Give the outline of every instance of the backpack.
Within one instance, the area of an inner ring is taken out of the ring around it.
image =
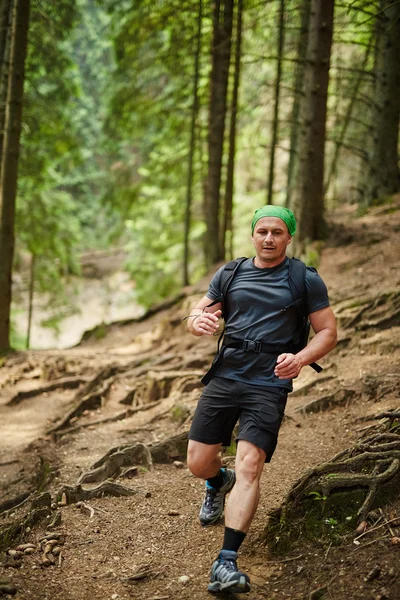
[[[307,306],[306,273],[306,265],[301,260],[294,258],[289,258],[289,272],[288,276],[290,288],[294,298],[293,302],[283,308],[282,312],[292,309],[296,309],[298,316],[298,342],[295,349],[296,353],[307,346],[310,330],[310,322],[308,317]],[[248,258],[244,257],[240,257],[229,262],[225,265],[221,277],[221,295],[209,304],[206,308],[211,307],[218,303],[222,303],[223,317],[224,315],[224,299],[236,273],[242,264]],[[221,341],[224,336],[225,327],[218,340],[218,353],[213,364],[219,362],[219,356],[222,359],[220,347]],[[319,373],[323,369],[316,363],[311,363],[309,366]],[[203,379],[204,384],[211,379],[212,373],[209,372]],[[230,347],[235,347],[231,343]]]

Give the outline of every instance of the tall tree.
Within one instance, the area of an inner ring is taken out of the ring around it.
[[[0,352],[4,353],[9,350],[10,316],[12,289],[12,269],[14,250],[14,228],[20,136],[21,128],[23,91],[30,7],[30,0],[16,0],[14,8],[10,56],[10,66],[8,82],[7,98],[1,172],[0,206],[1,210],[0,219]]]
[[[286,206],[290,207],[293,182],[293,175],[295,167],[295,162],[298,157],[297,146],[298,142],[299,122],[300,107],[303,95],[304,81],[304,71],[306,63],[306,54],[307,50],[311,4],[311,0],[302,0],[301,9],[301,17],[300,30],[297,49],[297,60],[294,72],[294,95],[291,119],[290,146],[287,176],[287,191]]]
[[[208,136],[208,170],[204,202],[204,218],[207,229],[205,236],[205,254],[207,267],[224,258],[220,241],[220,194],[224,138],[225,124],[227,108],[227,94],[231,47],[234,0],[214,0],[213,17],[212,62],[210,81],[209,127]]]
[[[373,125],[372,148],[369,159],[369,167],[364,185],[363,205],[368,206],[375,200],[381,200],[400,189],[400,176],[398,164],[399,155],[398,148],[400,113],[400,7],[399,3],[393,0],[380,0],[380,9],[377,16],[377,33],[375,63],[375,83],[373,109]]]
[[[285,0],[280,0],[279,17],[278,47],[277,60],[277,69],[275,82],[274,103],[274,111],[272,123],[272,138],[270,150],[270,154],[269,171],[267,187],[267,204],[272,204],[275,163],[275,152],[278,139],[279,117],[280,94],[282,71],[282,61],[284,49],[284,35],[285,31],[284,26],[285,4]]]
[[[230,113],[229,144],[227,170],[224,201],[224,211],[223,224],[221,236],[223,246],[222,250],[225,257],[228,252],[230,258],[233,258],[233,227],[232,220],[235,164],[236,144],[236,131],[238,104],[238,98],[240,82],[242,37],[243,5],[243,0],[238,0],[237,5],[236,27],[235,48],[234,74]]]
[[[2,161],[3,142],[5,126],[5,116],[7,99],[8,81],[9,69],[12,16],[13,0],[2,0],[0,4],[0,166]]]
[[[327,96],[329,77],[330,58],[333,30],[334,0],[312,0],[307,53],[307,60],[304,72],[304,94],[300,112],[300,126],[298,150],[299,155],[293,192],[293,204],[298,223],[298,233],[296,237],[296,251],[301,250],[307,240],[321,239],[324,234],[324,200],[323,193],[325,136],[326,128]]]
[[[184,285],[189,285],[189,241],[192,199],[193,175],[194,160],[196,137],[196,123],[199,107],[198,92],[200,69],[201,36],[202,20],[202,0],[199,0],[198,9],[198,25],[194,65],[193,88],[193,100],[190,133],[190,140],[188,160],[187,188],[186,195],[186,205],[184,231],[184,247],[183,270],[183,281]]]

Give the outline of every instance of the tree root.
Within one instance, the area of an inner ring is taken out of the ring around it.
[[[154,463],[168,463],[186,458],[188,441],[188,430],[182,433],[156,444],[150,448],[151,455]]]
[[[78,484],[84,483],[104,481],[109,479],[118,477],[125,468],[140,465],[148,469],[152,469],[152,459],[149,449],[144,445],[140,443],[136,443],[135,445],[122,448],[118,448],[109,452],[96,463],[92,469],[82,474],[78,480]]]
[[[6,404],[6,406],[13,406],[17,405],[27,398],[31,398],[42,394],[47,393],[60,388],[63,389],[75,389],[88,380],[81,378],[75,377],[71,378],[60,379],[53,382],[49,384],[36,388],[29,390],[22,390],[16,393]]]
[[[274,539],[285,539],[285,543],[293,539],[294,532],[313,536],[317,539],[333,535],[331,521],[343,532],[357,522],[364,521],[370,512],[382,503],[388,503],[397,496],[400,482],[400,433],[393,433],[391,426],[397,417],[392,411],[386,425],[387,431],[377,431],[351,448],[342,452],[329,461],[310,470],[293,485],[279,510],[271,516],[271,524],[267,533],[267,538],[272,531]],[[329,523],[327,529],[323,529],[325,521]],[[376,428],[382,427],[381,422]]]
[[[104,370],[82,390],[79,391],[75,398],[77,405],[70,410],[64,418],[47,432],[48,435],[66,428],[72,419],[78,417],[87,410],[93,410],[99,408],[102,404],[103,399],[108,392],[112,384],[112,379],[110,382],[110,379],[115,373],[116,368],[109,367]],[[95,392],[91,393],[94,388],[97,388]],[[89,389],[88,393],[83,393]]]
[[[303,406],[295,410],[303,414],[307,414],[319,412],[327,410],[339,405],[348,405],[357,394],[356,390],[348,388],[342,388],[337,390],[332,394],[314,400]]]
[[[80,501],[85,501],[106,496],[120,497],[125,496],[129,496],[137,494],[141,494],[146,497],[150,497],[150,494],[141,490],[132,489],[112,481],[107,480],[95,488],[85,489],[79,484],[75,486],[63,486],[59,491],[57,496],[59,500],[64,495],[67,504],[76,503]]]
[[[113,422],[127,418],[138,412],[148,410],[158,405],[159,401],[143,405],[133,408],[129,408],[116,414],[112,416],[85,423],[80,424],[76,426],[54,432],[52,435],[57,439],[67,434],[75,433],[81,429],[97,425],[101,425],[106,423]]]

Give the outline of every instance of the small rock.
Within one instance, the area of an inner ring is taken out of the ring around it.
[[[380,569],[379,565],[375,565],[373,568],[364,579],[365,582],[371,581],[379,577],[381,573],[381,569]]]
[[[111,596],[111,600],[115,600],[119,597],[117,593],[115,593]]]
[[[36,551],[36,549],[32,547],[31,547],[24,549],[24,554],[27,555],[31,555],[35,553]]]
[[[400,545],[400,537],[395,536],[391,538],[391,544],[394,546]]]
[[[178,469],[182,469],[186,466],[185,465],[183,462],[179,461],[177,461],[177,460],[173,462],[173,466],[174,466]]]
[[[22,557],[22,553],[20,551],[12,549],[11,549],[9,550],[8,551],[8,555],[15,559],[19,559]]]
[[[35,549],[35,545],[32,543],[28,543],[24,544],[21,544],[16,547],[16,550],[19,551],[23,552],[27,549],[33,548],[34,549]]]
[[[367,526],[367,522],[365,521],[361,521],[356,530],[356,534],[360,534],[362,533],[366,530]]]
[[[179,516],[180,514],[180,512],[176,510],[171,510],[166,513],[170,516]]]
[[[190,577],[186,575],[183,575],[179,577],[178,581],[183,584],[186,584],[190,579]]]

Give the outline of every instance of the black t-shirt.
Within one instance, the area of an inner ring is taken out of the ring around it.
[[[298,333],[298,316],[296,308],[281,312],[281,310],[295,300],[290,288],[288,275],[289,261],[287,257],[282,263],[272,268],[259,268],[254,265],[253,259],[247,259],[238,269],[229,287],[224,303],[224,309],[226,320],[226,334],[241,339],[257,340],[265,343],[296,344]],[[281,380],[274,375],[277,356],[270,354],[247,352],[237,349],[226,348],[224,355],[224,360],[216,376],[232,379],[259,386],[277,386],[292,390],[292,380]],[[326,285],[314,269],[307,267],[306,274],[307,305],[308,315],[330,305]],[[214,300],[221,295],[220,285],[223,266],[214,276],[209,286],[207,297]]]

